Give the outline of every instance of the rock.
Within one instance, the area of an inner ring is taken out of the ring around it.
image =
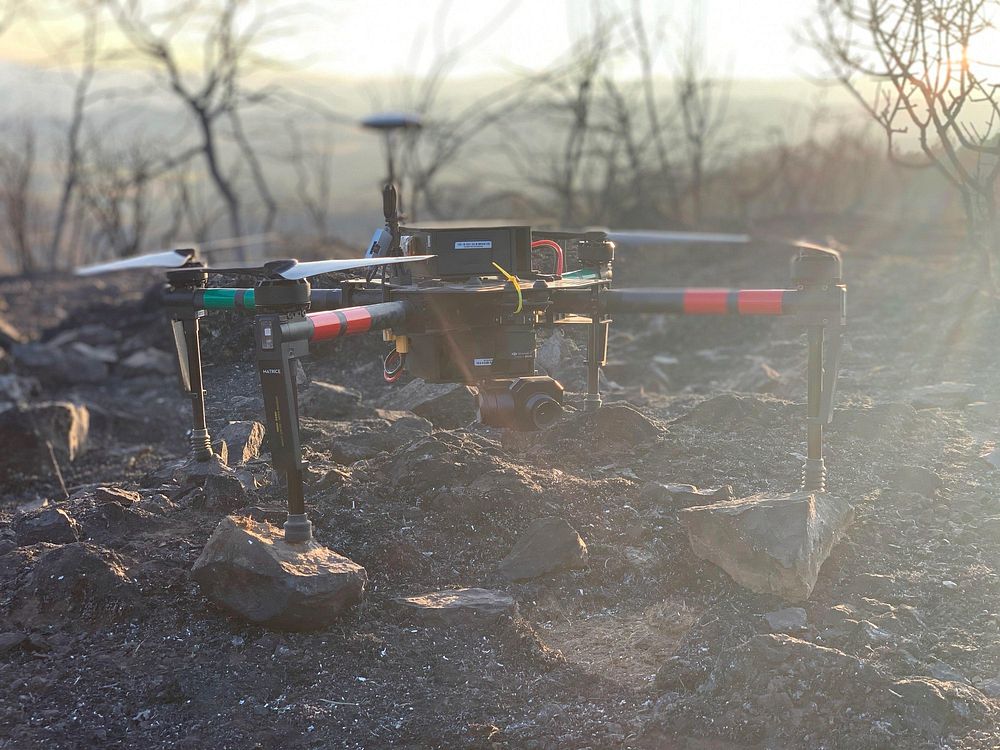
[[[53,469],[48,445],[50,443],[58,462],[72,462],[85,450],[89,433],[90,416],[86,407],[66,402],[41,402],[22,407],[12,407],[0,412],[0,445],[4,446],[0,454],[0,481],[17,476],[33,477],[53,474]]]
[[[757,423],[774,418],[775,408],[782,403],[768,396],[723,394],[705,400],[693,407],[690,412],[678,418],[677,422],[709,427],[715,430],[733,429],[749,423]]]
[[[985,695],[993,699],[1000,699],[1000,677],[986,679],[978,686],[980,691]]]
[[[586,545],[575,529],[563,519],[551,517],[536,520],[520,535],[512,550],[499,564],[499,571],[502,576],[512,581],[529,579],[560,570],[586,567],[588,554]]]
[[[478,588],[460,588],[441,590],[415,596],[394,598],[394,601],[405,606],[418,615],[450,623],[480,620],[491,620],[503,615],[517,616],[517,603],[510,595],[497,591]]]
[[[8,350],[16,344],[22,344],[28,339],[19,331],[8,321],[2,316],[0,316],[0,348]]]
[[[451,429],[467,425],[477,419],[477,401],[471,389],[465,385],[428,383],[420,379],[415,379],[404,386],[392,391],[380,401],[379,407],[385,409],[410,411],[428,420],[438,428]]]
[[[14,631],[8,632],[0,633],[0,655],[4,655],[21,647],[28,642],[28,636],[21,632]]]
[[[69,346],[75,352],[83,356],[103,363],[108,365],[115,364],[118,360],[118,355],[113,347],[99,347],[78,341]]]
[[[138,492],[126,490],[118,487],[111,486],[107,487],[98,487],[95,492],[95,499],[99,502],[103,503],[110,502],[117,502],[124,506],[141,501],[142,497]]]
[[[80,525],[62,509],[48,507],[38,511],[22,516],[15,522],[14,527],[18,546],[27,546],[43,542],[58,544],[66,544],[78,541],[80,537]]]
[[[937,408],[943,408],[948,409],[961,408],[974,401],[978,400],[978,388],[972,384],[947,381],[936,384],[917,387],[910,390],[910,401],[916,409]]]
[[[201,486],[204,494],[204,509],[226,512],[230,512],[246,506],[249,501],[249,489],[241,478],[234,473],[217,475],[213,474],[205,477]]]
[[[35,378],[18,376],[13,374],[0,375],[0,405],[9,404],[25,404],[31,399],[39,394],[40,390],[39,383]]]
[[[316,419],[333,420],[351,416],[361,404],[362,396],[359,391],[336,384],[319,381],[314,381],[299,397],[300,413],[304,416]]]
[[[758,593],[774,594],[793,601],[807,599],[814,587],[821,565],[853,519],[853,510],[847,502],[826,494],[797,493],[786,497],[774,498],[756,496],[725,503],[687,508],[679,511],[679,518],[687,530],[694,553],[722,568],[738,583]]]
[[[157,487],[172,483],[180,486],[181,489],[188,490],[202,485],[208,476],[228,474],[234,472],[216,454],[207,460],[200,461],[191,456],[164,464],[160,468],[143,478],[143,487]]]
[[[131,377],[149,374],[160,374],[169,375],[175,373],[177,368],[176,356],[159,349],[150,347],[134,352],[122,361],[118,367],[118,371],[125,377]]]
[[[920,677],[911,677],[895,681],[892,685],[892,690],[900,699],[903,704],[903,718],[908,724],[930,735],[936,736],[954,726],[963,724],[971,720],[978,720],[990,713],[990,707],[982,693],[975,689],[959,683]]]
[[[940,476],[931,470],[917,466],[903,465],[890,474],[889,479],[890,483],[897,489],[909,492],[913,492],[928,497],[934,497],[943,486],[943,482]]]
[[[663,503],[700,503],[733,500],[733,489],[729,484],[714,488],[701,489],[691,484],[664,484],[656,482],[648,482],[640,492],[640,497],[648,501]]]
[[[726,383],[726,390],[748,393],[773,393],[783,382],[781,373],[768,364],[762,357],[752,357],[753,364],[747,369],[742,371]]]
[[[229,611],[252,622],[275,628],[303,630],[325,627],[340,617],[362,598],[367,580],[365,568],[314,541],[292,545],[284,542],[281,529],[244,518],[228,516],[219,523],[193,567],[192,576],[207,597]]]
[[[792,607],[765,613],[764,618],[771,632],[778,633],[792,633],[803,630],[807,627],[807,615],[804,609],[797,607]]]
[[[26,582],[15,593],[12,609],[16,620],[23,622],[63,622],[69,617],[91,617],[110,620],[120,616],[122,612],[132,604],[136,596],[135,587],[128,575],[121,560],[111,551],[82,542],[77,542],[46,550],[38,558]]]
[[[511,448],[522,453],[561,453],[570,448],[575,452],[584,449],[595,455],[607,456],[632,455],[648,446],[660,436],[661,429],[652,421],[629,404],[619,402],[607,404],[596,410],[577,413],[543,432],[525,433],[510,444]],[[505,447],[509,444],[505,433]]]
[[[15,345],[12,350],[16,368],[19,373],[34,376],[44,383],[57,386],[83,384],[96,384],[104,382],[108,375],[108,365],[99,358],[91,356],[86,352],[68,347],[57,347],[46,344],[31,343]]]
[[[230,459],[227,463],[243,463],[249,460],[259,458],[265,434],[265,428],[260,422],[248,420],[246,421],[231,421],[219,432],[217,437],[226,443]]]
[[[221,463],[229,465],[229,447],[225,440],[219,439],[213,439],[211,446],[213,454],[218,457]]]

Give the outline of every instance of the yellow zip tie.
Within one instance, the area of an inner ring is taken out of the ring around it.
[[[518,279],[512,275],[494,261],[492,264],[510,283],[512,283],[516,291],[518,302],[517,306],[514,312],[516,314],[522,312],[523,300],[521,288]]]

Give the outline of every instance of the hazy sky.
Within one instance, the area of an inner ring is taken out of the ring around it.
[[[565,54],[574,36],[588,29],[592,0],[457,0],[448,4],[443,31],[434,21],[442,4],[436,0],[352,0],[342,4],[331,3],[327,18],[283,45],[290,55],[301,49],[312,55],[317,67],[335,73],[368,76],[395,74],[410,69],[413,56],[413,40],[423,41],[423,61],[429,60],[442,39],[453,42],[467,38],[489,24],[494,28],[462,61],[455,73],[470,75],[499,71],[512,62],[527,68],[540,68]],[[666,17],[678,31],[686,27],[693,9],[706,29],[707,53],[715,66],[740,78],[795,78],[804,70],[815,70],[815,58],[795,41],[795,33],[813,6],[809,0],[643,0],[649,18]],[[620,7],[629,8],[630,0],[619,0]],[[502,14],[502,21],[490,24]]]
[[[397,77],[403,72],[422,73],[439,51],[476,36],[477,40],[452,73],[458,76],[474,76],[510,70],[512,65],[537,70],[564,56],[574,40],[591,28],[592,0],[334,0],[321,0],[310,4],[311,13],[282,19],[292,31],[269,45],[269,54],[295,61],[305,61],[314,71],[356,77]],[[642,0],[648,24],[665,17],[672,42],[662,45],[661,64],[669,61],[693,14],[705,29],[707,55],[715,72],[741,78],[795,78],[818,69],[814,55],[795,40],[795,33],[813,8],[813,0]],[[46,57],[38,32],[22,24],[0,38],[0,59],[45,63]],[[72,37],[74,24],[67,19],[65,25],[47,15],[46,34],[58,38],[60,29]],[[250,5],[269,9],[282,16],[288,0],[258,0]],[[603,0],[605,8],[629,9],[633,0]],[[146,0],[144,6],[169,8],[167,0]]]

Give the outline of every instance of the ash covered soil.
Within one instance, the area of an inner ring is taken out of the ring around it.
[[[233,486],[168,480],[164,473],[187,449],[188,404],[175,385],[167,327],[149,275],[83,281],[59,276],[0,280],[7,398],[37,404],[54,401],[84,405],[89,416],[88,446],[73,459],[56,454],[70,497],[63,497],[52,462],[33,457],[3,479],[0,512],[0,747],[252,748],[457,747],[509,748],[994,748],[1000,745],[1000,475],[991,459],[1000,413],[995,334],[1000,319],[973,284],[975,263],[957,251],[958,241],[921,230],[813,225],[774,228],[843,243],[850,321],[835,420],[828,433],[829,491],[854,505],[855,521],[823,566],[811,598],[799,604],[749,592],[692,553],[677,511],[705,501],[663,487],[682,482],[738,496],[792,492],[798,486],[805,435],[803,333],[786,321],[652,317],[615,321],[602,411],[571,411],[554,429],[528,437],[470,425],[472,402],[466,391],[425,393],[419,383],[384,384],[379,360],[385,346],[376,336],[317,347],[302,372],[303,436],[309,463],[307,497],[318,540],[368,569],[365,601],[332,627],[312,632],[273,632],[235,619],[208,601],[190,577],[191,567],[219,520],[228,513],[281,523],[283,492],[272,480],[266,459],[249,451]],[[615,285],[783,286],[789,258],[783,249],[694,249],[619,253]],[[261,405],[245,318],[211,315],[204,336],[210,426],[215,436],[231,421],[259,420]],[[497,567],[529,525],[541,518],[564,519],[588,547],[586,563],[513,583]],[[430,621],[394,599],[453,587],[481,587],[511,594],[517,611],[457,621]],[[567,385],[571,407],[580,403],[583,352],[571,338],[557,336],[543,342],[539,364]],[[245,457],[229,445],[231,465]]]

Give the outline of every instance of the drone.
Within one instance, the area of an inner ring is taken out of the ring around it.
[[[198,322],[209,310],[233,310],[253,314],[254,345],[272,467],[284,476],[287,492],[286,543],[303,543],[312,540],[312,525],[305,508],[295,362],[308,355],[311,344],[378,331],[391,347],[382,364],[385,381],[395,382],[405,371],[428,382],[466,384],[477,389],[478,419],[483,425],[518,431],[545,430],[560,419],[564,406],[564,388],[556,379],[535,373],[538,330],[572,325],[587,333],[585,410],[601,408],[600,373],[607,360],[609,328],[616,314],[670,314],[690,316],[786,316],[803,326],[807,335],[807,448],[800,489],[809,492],[825,492],[824,427],[831,422],[846,313],[841,254],[832,249],[804,242],[786,242],[793,251],[790,284],[770,289],[689,288],[614,288],[611,280],[617,244],[684,243],[744,244],[754,240],[749,235],[682,232],[536,229],[528,225],[407,225],[400,214],[395,186],[389,181],[382,191],[385,225],[375,231],[364,258],[313,261],[273,260],[255,268],[205,266],[194,246],[82,268],[76,273],[86,275],[135,268],[166,269],[165,301],[175,341],[182,387],[192,400],[191,446],[194,459],[209,460],[213,454],[206,421]],[[253,288],[208,288],[210,275],[246,274],[256,279]],[[308,279],[324,273],[362,271],[331,289],[314,289]],[[547,272],[533,266],[533,250],[552,253],[554,270]]]

